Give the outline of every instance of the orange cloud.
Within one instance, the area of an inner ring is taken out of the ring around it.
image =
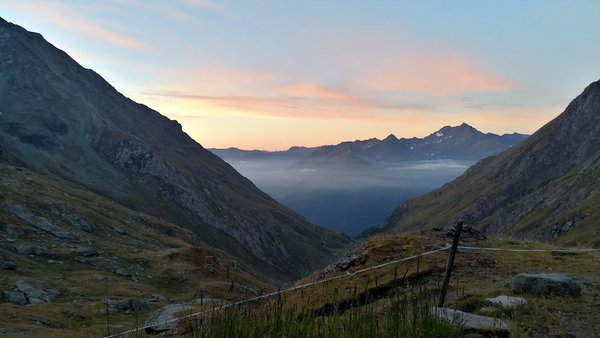
[[[520,85],[516,82],[501,78],[477,69],[474,65],[464,60],[449,57],[443,58],[432,56],[419,56],[403,60],[399,60],[383,69],[372,74],[364,82],[365,86],[372,89],[390,91],[413,90],[429,92],[440,95],[455,95],[474,92],[499,91],[505,91],[513,89]]]
[[[34,3],[20,1],[7,4],[14,9],[30,15],[34,15],[45,21],[49,22],[54,25],[73,32],[80,32],[91,37],[96,38],[115,45],[123,47],[139,49],[148,48],[148,46],[145,42],[108,30],[80,15],[81,8],[61,2],[44,2],[42,6]]]
[[[375,108],[406,112],[408,113],[434,110],[433,108],[425,105],[388,105],[371,102],[352,101],[332,102],[325,104],[321,102],[315,102],[298,97],[280,96],[269,97],[251,96],[220,96],[200,95],[175,91],[164,91],[162,92],[144,92],[139,94],[147,97],[154,98],[161,97],[173,100],[180,100],[195,101],[212,110],[216,110],[248,116],[293,119],[336,119],[382,121],[390,121],[405,120],[407,115],[400,116],[392,114],[383,114]],[[198,112],[198,116],[202,116],[203,112]],[[352,107],[349,102],[356,102]]]
[[[352,100],[356,99],[356,97],[348,93],[337,90],[335,90],[316,85],[304,83],[300,83],[302,84],[297,84],[283,87],[280,91],[284,94],[291,97],[314,98],[333,100],[339,100],[343,101]]]

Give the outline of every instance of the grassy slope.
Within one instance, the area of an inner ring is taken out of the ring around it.
[[[546,252],[513,253],[509,252],[471,252],[461,251],[457,256],[445,306],[503,319],[508,323],[514,337],[534,337],[561,336],[598,337],[596,325],[600,320],[597,309],[600,301],[600,253],[565,254]],[[395,294],[427,290],[436,295],[440,286],[447,257],[447,252],[420,258],[418,275],[416,261],[395,264],[376,270],[335,280],[288,294],[283,298],[289,307],[315,311],[323,310],[329,304],[341,304],[350,299],[369,311],[381,311],[382,317],[387,305]],[[583,296],[574,298],[564,297],[550,298],[524,294],[529,304],[514,311],[510,311],[494,308],[481,310],[485,298],[500,295],[512,295],[508,284],[513,275],[524,272],[538,273],[548,272],[565,273],[571,276],[582,286]],[[356,271],[363,268],[391,261],[442,246],[452,240],[441,233],[428,231],[423,233],[378,236],[354,250],[366,254],[366,262],[354,267],[348,271]],[[525,249],[557,249],[555,245],[501,239],[463,242],[462,245]],[[320,271],[297,283],[304,283],[347,273]],[[359,297],[366,290],[371,300],[365,301]],[[351,315],[352,309],[341,316]]]
[[[417,274],[417,261],[394,264],[375,270],[350,276],[345,272],[330,270],[318,271],[302,280],[298,284],[322,280],[326,277],[345,276],[328,282],[287,293],[268,302],[226,312],[209,312],[203,317],[187,323],[193,332],[183,330],[182,336],[215,337],[246,336],[253,332],[262,332],[264,337],[306,337],[320,337],[329,334],[336,337],[393,337],[404,331],[406,336],[430,337],[426,331],[411,331],[410,317],[418,320],[417,327],[444,329],[436,323],[425,324],[429,319],[418,312],[436,302],[448,253],[441,253],[421,258]],[[470,252],[461,250],[457,256],[446,300],[447,307],[502,319],[509,325],[512,337],[598,337],[597,324],[600,320],[598,309],[600,302],[600,253],[567,254],[555,252],[492,252],[482,251]],[[524,272],[546,272],[565,273],[573,277],[582,288],[583,295],[579,297],[549,297],[521,294],[529,303],[515,310],[505,310],[485,304],[485,298],[510,294],[509,281],[515,274]],[[425,232],[378,236],[353,250],[365,257],[364,262],[351,268],[351,272],[444,246],[451,240],[444,232],[429,231]],[[503,239],[491,240],[467,240],[462,245],[516,249],[558,249],[555,245]],[[410,319],[396,321],[397,316]],[[415,294],[420,301],[413,302]],[[196,325],[204,325],[200,330]]]
[[[22,279],[36,286],[44,282],[62,292],[49,304],[26,306],[0,303],[0,328],[4,328],[10,335],[38,337],[43,332],[59,337],[96,336],[106,332],[106,316],[101,314],[106,297],[115,300],[128,298],[142,299],[156,293],[164,296],[167,300],[151,303],[148,309],[134,314],[112,313],[109,318],[114,332],[127,329],[141,322],[150,311],[168,303],[168,298],[176,302],[198,298],[201,292],[206,298],[229,299],[248,296],[271,288],[269,281],[252,271],[244,261],[206,244],[191,232],[164,221],[123,207],[109,200],[70,184],[38,175],[28,170],[0,164],[0,188],[1,194],[0,219],[2,224],[12,224],[25,232],[23,236],[15,239],[0,231],[0,255],[17,264],[16,270],[2,270],[0,277],[0,290],[12,291],[16,280]],[[76,240],[61,240],[31,226],[4,209],[5,203],[17,203],[76,235]],[[51,210],[66,207],[97,227],[90,233],[76,229]],[[52,259],[17,253],[15,247],[39,246],[53,253]],[[79,247],[90,247],[100,252],[99,256],[77,260],[72,250]],[[205,256],[219,256],[221,263],[217,266],[204,268]],[[135,274],[135,279],[115,274],[113,266],[121,267]],[[240,269],[231,268],[227,278],[227,264],[236,260]],[[235,281],[235,288],[230,292],[231,280]],[[84,302],[73,304],[74,299]]]

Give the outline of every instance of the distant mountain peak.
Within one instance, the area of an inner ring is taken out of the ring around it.
[[[382,140],[385,142],[394,141],[398,141],[398,139],[393,133],[391,134],[390,134],[384,139]]]

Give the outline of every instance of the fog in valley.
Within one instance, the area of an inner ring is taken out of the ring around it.
[[[409,198],[433,190],[463,173],[473,163],[464,161],[442,160],[395,163],[380,163],[364,166],[327,165],[308,167],[299,166],[296,159],[264,159],[242,160],[225,158],[236,170],[251,180],[261,189],[283,204],[295,210],[312,222],[353,236],[370,227],[382,223],[391,212]]]

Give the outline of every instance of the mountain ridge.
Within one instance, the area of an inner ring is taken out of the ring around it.
[[[312,147],[291,147],[287,150],[281,151],[244,150],[233,147],[224,149],[210,148],[212,152],[225,159],[248,160],[263,158],[280,158],[298,156],[299,166],[308,168],[312,165],[328,163],[332,164],[339,163],[350,165],[366,165],[376,162],[395,162],[421,160],[452,159],[461,160],[471,160],[489,156],[521,142],[529,135],[516,133],[499,135],[492,133],[483,133],[464,122],[457,126],[445,126],[434,132],[422,138],[397,138],[393,133],[382,139],[373,138],[362,140],[344,141],[334,145],[327,145]],[[449,141],[451,137],[463,137],[459,142],[454,142],[445,148],[441,147],[440,140]]]

